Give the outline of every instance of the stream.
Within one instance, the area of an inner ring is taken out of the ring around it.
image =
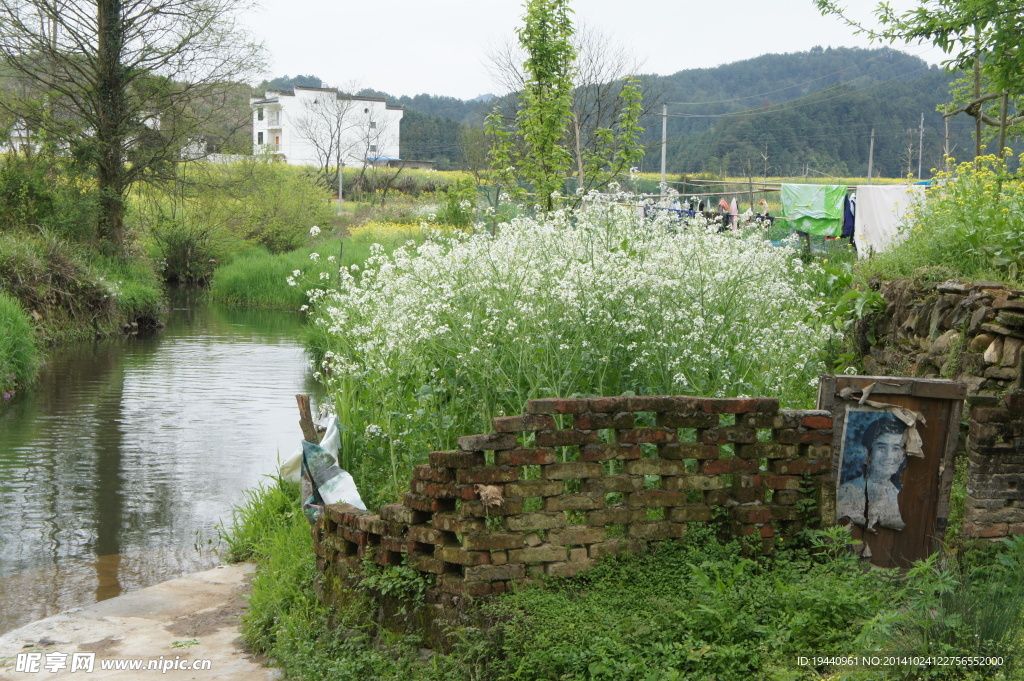
[[[245,493],[276,473],[277,463],[295,452],[301,440],[295,394],[306,393],[319,397],[300,342],[301,317],[291,312],[239,309],[208,303],[195,296],[174,298],[166,329],[146,337],[74,343],[50,352],[35,388],[0,407],[0,633],[73,607],[83,606],[221,563],[220,527],[230,523],[233,508],[245,502]]]

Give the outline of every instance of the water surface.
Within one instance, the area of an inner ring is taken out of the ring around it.
[[[316,393],[299,340],[301,318],[289,312],[238,310],[185,298],[177,300],[165,330],[146,338],[81,343],[52,352],[35,389],[0,408],[0,633],[55,613],[218,564],[219,524],[230,521],[231,509],[244,501],[244,493],[275,472],[277,460],[291,454],[302,440],[294,394]]]

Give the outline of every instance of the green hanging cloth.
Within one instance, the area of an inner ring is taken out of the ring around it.
[[[781,188],[782,219],[786,220],[789,226],[799,231],[821,236],[840,236],[842,232],[843,211],[847,185],[825,185],[783,184]]]

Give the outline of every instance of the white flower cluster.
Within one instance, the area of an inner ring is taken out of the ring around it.
[[[431,240],[421,245],[404,247],[387,256],[377,249],[361,272],[340,271],[337,289],[313,292],[318,323],[330,338],[329,374],[372,379],[376,384],[415,389],[425,383],[441,384],[454,394],[507,396],[511,409],[522,409],[514,401],[539,395],[618,394],[628,390],[649,393],[684,393],[710,396],[759,395],[801,400],[806,397],[808,382],[822,370],[818,353],[835,332],[827,323],[791,249],[740,233],[721,234],[700,225],[674,231],[668,222],[641,220],[633,210],[598,202],[581,215],[553,214],[545,222],[524,218],[502,225],[496,238],[485,234]]]

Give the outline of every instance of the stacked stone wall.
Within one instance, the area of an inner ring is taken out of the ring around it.
[[[964,382],[968,388],[969,417],[965,445],[968,462],[967,497],[963,530],[966,535],[994,539],[1024,533],[1024,394],[1021,390],[1022,358],[1024,351],[1024,291],[1011,289],[1002,283],[949,281],[935,285],[923,285],[907,281],[891,281],[880,288],[888,304],[884,313],[866,323],[871,324],[876,339],[867,349],[864,365],[867,374],[949,378]]]
[[[530,400],[525,414],[493,419],[493,432],[458,438],[458,450],[430,452],[429,463],[417,466],[403,503],[384,506],[377,515],[345,504],[330,505],[312,532],[321,573],[350,572],[366,559],[384,565],[406,564],[421,572],[436,575],[435,599],[500,594],[514,583],[543,576],[573,576],[593,565],[602,556],[642,547],[646,542],[683,537],[690,523],[716,521],[738,536],[749,537],[765,553],[772,551],[776,538],[792,536],[809,522],[833,515],[835,486],[830,477],[832,422],[829,412],[780,410],[776,399],[712,399],[685,397],[624,397]]]

